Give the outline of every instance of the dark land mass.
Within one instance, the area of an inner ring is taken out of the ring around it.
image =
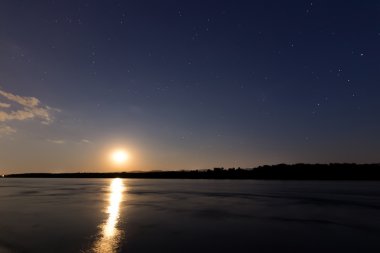
[[[332,164],[298,164],[288,165],[284,164],[259,166],[260,167],[246,169],[238,168],[216,168],[207,170],[173,171],[128,172],[98,173],[37,173],[15,174],[4,175],[4,177],[11,178],[141,178],[164,179],[256,179],[279,180],[380,180],[380,164],[362,164],[334,163]]]

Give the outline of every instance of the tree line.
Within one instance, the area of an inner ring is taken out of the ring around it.
[[[279,180],[380,180],[380,164],[365,164],[343,163],[317,164],[289,164],[266,165],[253,168],[222,168],[224,167],[202,170],[157,171],[137,172],[122,172],[100,173],[36,173],[14,174],[5,175],[6,178],[118,178],[140,178],[185,179],[256,179]]]

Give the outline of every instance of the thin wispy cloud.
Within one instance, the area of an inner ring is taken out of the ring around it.
[[[0,108],[8,108],[12,105],[9,104],[0,102]]]
[[[39,99],[38,99],[34,97],[25,97],[16,95],[0,90],[0,94],[9,100],[17,103],[24,106],[34,108],[32,107],[37,107],[40,103]]]
[[[65,140],[57,139],[48,139],[47,141],[54,144],[64,144],[67,142]]]
[[[79,141],[72,140],[58,139],[46,139],[47,142],[54,144],[70,144],[74,143],[79,144],[91,144],[92,142],[90,140],[86,139],[82,139]]]
[[[0,96],[9,101],[6,102],[8,103],[0,102],[0,122],[4,122],[0,126],[0,136],[8,135],[12,134],[16,132],[16,130],[8,125],[7,123],[14,121],[37,120],[43,124],[49,124],[54,121],[53,112],[60,111],[45,105],[42,105],[39,99],[34,97],[21,96],[10,93],[0,89]],[[18,109],[14,109],[14,107],[18,107]]]
[[[5,125],[0,125],[0,137],[3,136],[10,135],[16,133],[16,130],[13,128],[9,126]]]

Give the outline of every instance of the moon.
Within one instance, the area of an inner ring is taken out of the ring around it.
[[[125,150],[119,149],[114,151],[111,154],[111,159],[113,163],[117,165],[121,165],[125,163],[129,158],[129,157],[128,153]]]

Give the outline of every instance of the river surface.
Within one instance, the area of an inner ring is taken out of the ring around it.
[[[134,252],[138,253],[155,252],[293,252],[380,252],[380,182],[291,181],[225,180],[103,179],[15,179],[5,178],[0,180],[0,253],[19,252],[33,253],[37,252],[98,253]]]

